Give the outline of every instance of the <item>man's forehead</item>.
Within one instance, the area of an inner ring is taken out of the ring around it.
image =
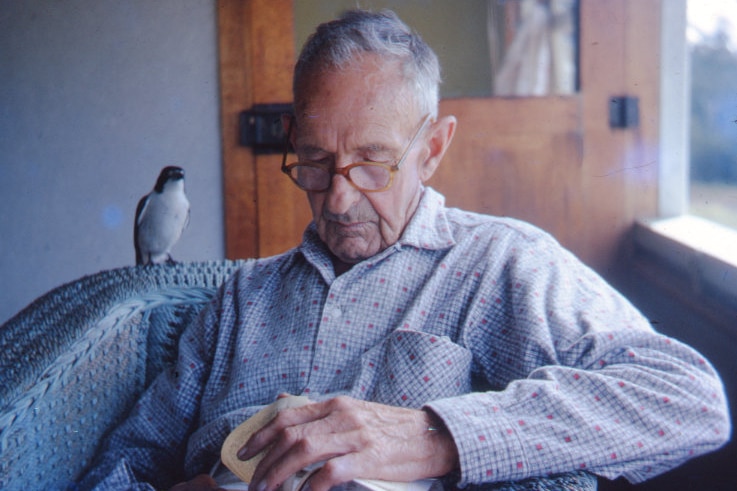
[[[408,81],[404,77],[397,61],[382,59],[374,55],[366,55],[355,60],[345,67],[337,68],[333,67],[314,71],[302,79],[302,83],[295,90],[295,106],[298,113],[310,117],[316,117],[327,111],[359,111],[365,107],[380,111],[382,107],[396,109],[398,105],[409,106],[414,102]],[[338,108],[327,108],[333,101]]]
[[[296,136],[297,146],[302,150],[325,150],[334,151],[337,146],[354,150],[361,150],[371,152],[377,152],[392,150],[402,145],[408,131],[409,124],[404,124],[395,117],[388,116],[384,118],[379,117],[367,118],[344,119],[339,117],[333,118],[328,114],[323,113],[318,115],[304,114],[297,125]]]

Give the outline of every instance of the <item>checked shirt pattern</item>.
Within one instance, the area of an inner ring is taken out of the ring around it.
[[[89,481],[140,480],[163,485],[210,469],[228,432],[282,392],[306,395],[317,400],[343,394],[393,405],[430,408],[442,418],[459,447],[461,463],[458,485],[511,480],[583,469],[608,477],[623,475],[634,481],[642,481],[721,444],[729,434],[723,389],[711,366],[695,350],[653,331],[646,319],[615,291],[544,232],[526,223],[445,208],[443,196],[427,187],[418,210],[398,243],[336,278],[327,251],[310,225],[300,246],[280,256],[250,261],[226,283],[213,303],[182,336],[178,365],[158,379],[109,442],[108,451]]]

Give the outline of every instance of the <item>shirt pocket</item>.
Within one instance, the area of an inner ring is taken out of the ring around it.
[[[463,394],[470,392],[472,356],[469,350],[455,343],[449,337],[409,330],[399,330],[394,332],[377,345],[362,355],[357,382],[354,386],[357,391],[356,396],[368,400],[391,405],[418,408],[430,401]]]

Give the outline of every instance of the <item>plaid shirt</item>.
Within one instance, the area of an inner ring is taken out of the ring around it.
[[[443,197],[429,188],[399,242],[336,278],[327,249],[310,226],[300,246],[282,255],[250,261],[224,285],[210,307],[181,337],[178,365],[157,379],[124,424],[109,439],[101,464],[89,477],[88,484],[106,478],[101,489],[139,480],[163,486],[208,470],[218,458],[220,446],[228,432],[282,392],[307,395],[317,400],[342,394],[393,405],[430,408],[442,418],[460,450],[459,485],[519,479],[583,469],[610,478],[622,475],[633,481],[642,481],[724,443],[730,431],[723,388],[713,369],[698,353],[675,340],[655,333],[645,318],[605,282],[543,232],[526,223],[445,208]]]

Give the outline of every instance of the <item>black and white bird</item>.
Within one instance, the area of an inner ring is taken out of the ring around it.
[[[134,229],[134,242],[137,265],[157,264],[165,262],[174,263],[171,254],[171,249],[179,239],[189,221],[190,205],[185,193],[184,184],[184,170],[176,166],[168,166],[162,169],[153,190],[148,194],[141,198],[137,206]]]

